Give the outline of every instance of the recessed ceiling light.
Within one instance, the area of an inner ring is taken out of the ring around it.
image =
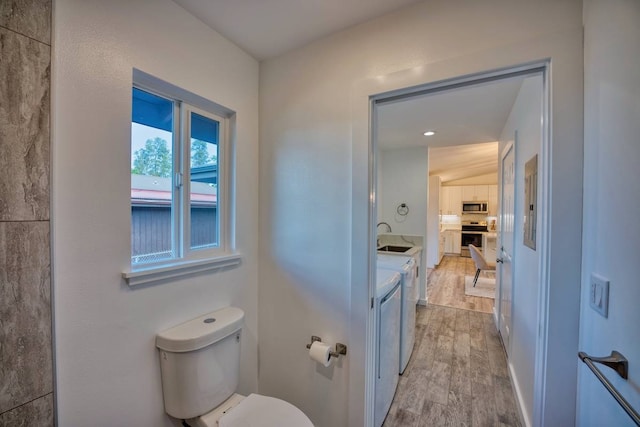
[[[429,130],[430,131],[425,131],[424,134],[426,136],[431,136],[435,135],[435,131]]]

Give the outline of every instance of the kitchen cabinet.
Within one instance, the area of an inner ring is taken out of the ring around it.
[[[441,233],[444,237],[444,252],[447,253],[453,253],[453,233],[451,230],[447,230]]]
[[[462,186],[443,186],[442,190],[441,211],[443,215],[461,215],[462,203]]]
[[[468,185],[466,186],[462,186],[462,201],[487,201],[489,196],[488,185]]]
[[[461,230],[447,230],[443,232],[445,237],[444,242],[444,252],[452,254],[461,254]]]
[[[466,186],[462,186],[462,201],[476,201],[477,199],[475,195],[475,186],[471,186],[467,185]]]
[[[453,236],[453,253],[458,255],[461,254],[461,231],[459,230],[455,230],[452,232]]]
[[[488,205],[489,212],[489,216],[497,216],[498,208],[498,192],[497,185],[488,185],[488,199],[489,207]]]
[[[488,185],[476,185],[475,188],[475,196],[477,201],[488,201],[489,194],[488,191]]]
[[[441,216],[442,215],[449,215],[449,211],[448,213],[449,207],[450,192],[449,188],[451,187],[446,187],[442,186],[441,188],[440,195],[440,200],[439,207]]]

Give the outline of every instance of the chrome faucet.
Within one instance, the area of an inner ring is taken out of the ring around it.
[[[388,227],[388,232],[391,233],[392,231],[392,229],[390,225],[386,222],[381,222],[377,224],[377,228],[378,227],[381,225],[386,225],[387,229]]]

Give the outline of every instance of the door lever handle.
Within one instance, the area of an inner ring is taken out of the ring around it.
[[[496,261],[496,263],[503,263],[503,259],[501,258],[497,258]]]

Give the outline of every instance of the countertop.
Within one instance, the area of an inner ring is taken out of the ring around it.
[[[402,256],[412,256],[422,251],[423,247],[421,246],[412,246],[405,252],[396,252],[378,251],[378,253],[383,254]],[[384,246],[385,245],[381,245],[380,247]]]

